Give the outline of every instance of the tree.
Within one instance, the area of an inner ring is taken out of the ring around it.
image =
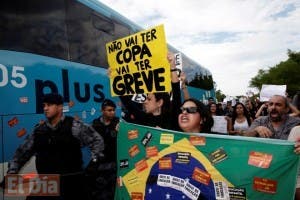
[[[267,70],[260,69],[257,75],[251,79],[250,84],[251,87],[255,87],[259,89],[260,90],[263,84],[283,85],[287,85],[287,90],[288,94],[293,96],[296,92],[300,90],[300,86],[299,82],[300,78],[300,52],[294,52],[288,49],[288,53],[287,53],[289,58],[285,61],[281,62],[273,67],[271,67]]]
[[[209,90],[213,89],[213,83],[212,76],[210,75],[203,75],[200,73],[199,75],[196,71],[194,78],[191,81],[186,84],[193,87],[201,88],[202,89]]]
[[[223,101],[226,97],[226,95],[221,92],[223,91],[219,90],[216,90],[216,98],[218,101],[219,102],[223,102]]]
[[[223,102],[223,101],[226,97],[226,95],[222,93],[222,91],[221,90],[217,90],[217,86],[216,82],[213,81],[213,84],[215,92],[216,98],[218,102]]]

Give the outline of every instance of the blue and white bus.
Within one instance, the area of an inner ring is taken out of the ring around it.
[[[35,124],[44,119],[42,105],[39,99],[43,94],[51,91],[62,93],[65,102],[64,111],[70,115],[77,116],[87,123],[99,115],[99,106],[105,98],[119,99],[110,97],[109,80],[105,72],[108,66],[105,47],[106,43],[140,31],[141,28],[116,12],[96,0],[52,0],[48,1],[34,0],[2,0],[0,8],[0,92],[1,97],[0,110],[0,121],[1,125],[0,140],[0,182],[4,175],[7,161],[11,159],[18,145],[22,143],[26,135],[30,134]],[[182,54],[183,62],[189,84],[189,90],[192,96],[202,99],[215,96],[211,72]],[[172,52],[178,52],[175,48],[168,46]]]

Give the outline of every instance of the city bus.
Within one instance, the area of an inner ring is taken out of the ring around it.
[[[2,0],[0,10],[0,93],[1,97],[0,110],[1,131],[0,136],[0,182],[6,173],[7,163],[12,157],[16,149],[39,121],[44,118],[42,104],[40,97],[49,92],[58,92],[64,96],[64,112],[69,115],[76,116],[85,122],[89,123],[100,114],[99,107],[105,98],[110,98],[117,102],[119,98],[111,97],[107,72],[108,65],[105,47],[105,43],[124,37],[142,30],[142,28],[98,1],[94,0],[53,0],[49,1],[33,0]],[[210,97],[215,97],[212,75],[210,71],[192,60],[182,53],[183,65],[187,74],[188,88],[192,96],[204,100]],[[167,45],[171,52],[178,52],[174,47]]]

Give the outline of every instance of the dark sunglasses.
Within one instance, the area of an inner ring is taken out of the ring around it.
[[[181,107],[180,109],[182,114],[185,110],[187,113],[194,114],[192,113],[197,113],[198,112],[198,108],[196,107]]]

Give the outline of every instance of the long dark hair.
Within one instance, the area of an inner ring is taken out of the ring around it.
[[[170,104],[171,105],[170,101],[170,97],[169,93],[165,92],[156,92],[158,93],[153,93],[157,102],[158,101],[161,99],[163,100],[163,104],[161,110],[162,108],[161,113],[163,115],[164,115],[168,113],[170,113],[170,106],[171,108]]]
[[[212,127],[214,122],[212,117],[211,116],[209,111],[208,110],[207,106],[205,106],[202,102],[198,100],[193,98],[190,98],[183,101],[182,105],[186,102],[190,101],[194,103],[195,103],[196,106],[201,117],[203,123],[201,125],[201,132],[206,133],[211,133],[211,127]]]
[[[216,116],[220,116],[223,115],[223,114],[220,109],[217,103],[214,102],[208,105],[208,111],[212,117],[211,109],[212,105],[215,105],[216,106],[216,110],[215,114]]]
[[[297,109],[300,109],[300,91],[297,91],[297,92],[294,96],[292,101],[293,105],[297,107]]]
[[[251,124],[251,119],[248,111],[247,110],[247,109],[243,103],[238,102],[234,107],[232,115],[232,126],[233,126],[237,117],[237,114],[236,109],[238,105],[241,105],[242,106],[244,111],[242,112],[244,112],[244,116],[246,117],[248,125],[250,126]]]

